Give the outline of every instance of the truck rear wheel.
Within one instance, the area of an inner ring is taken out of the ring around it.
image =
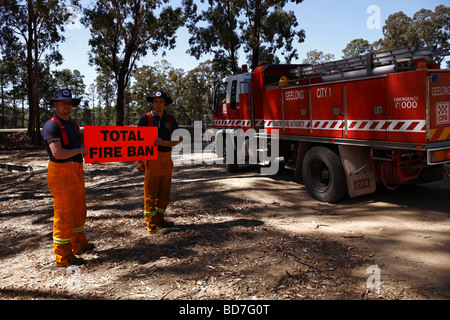
[[[345,172],[338,154],[328,148],[320,146],[317,146],[312,148],[307,152],[303,161],[302,170],[303,181],[311,196],[318,200],[326,202],[334,202],[343,198],[347,193],[347,189]]]

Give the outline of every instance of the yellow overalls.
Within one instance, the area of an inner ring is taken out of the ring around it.
[[[158,156],[157,160],[152,160],[144,161],[145,170],[144,191],[144,214],[148,229],[150,233],[154,233],[160,230],[167,223],[163,217],[170,200],[173,163],[171,156],[171,152],[158,152]]]
[[[87,212],[85,194],[85,187],[83,163],[71,162],[57,163],[49,160],[47,176],[47,183],[52,195],[54,199],[54,214],[53,237],[54,250],[56,257],[56,262],[58,266],[66,266],[71,264],[75,258],[75,254],[79,254],[88,248],[88,242],[84,230],[85,223]]]

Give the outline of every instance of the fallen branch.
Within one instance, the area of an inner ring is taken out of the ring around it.
[[[21,165],[16,165],[7,163],[5,164],[0,164],[0,168],[2,169],[6,169],[8,171],[14,171],[12,170],[20,171],[24,172],[33,171],[33,168],[29,165],[25,166]]]
[[[295,260],[301,264],[302,264],[308,267],[317,271],[323,271],[305,262],[294,254],[294,253],[291,252],[283,249],[283,248],[277,245],[274,246],[276,247],[280,250],[286,254],[290,255],[290,256],[294,257]]]

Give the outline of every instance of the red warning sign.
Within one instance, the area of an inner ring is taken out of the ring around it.
[[[148,160],[157,159],[157,147],[153,145],[158,136],[158,127],[136,127],[114,126],[84,126],[84,146],[88,149],[88,153],[85,157],[85,163],[118,162]]]

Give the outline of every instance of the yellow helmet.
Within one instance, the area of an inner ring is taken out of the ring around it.
[[[278,83],[279,88],[282,88],[289,87],[289,82],[287,81],[289,81],[288,77],[284,76],[282,76],[279,81],[279,85]]]

